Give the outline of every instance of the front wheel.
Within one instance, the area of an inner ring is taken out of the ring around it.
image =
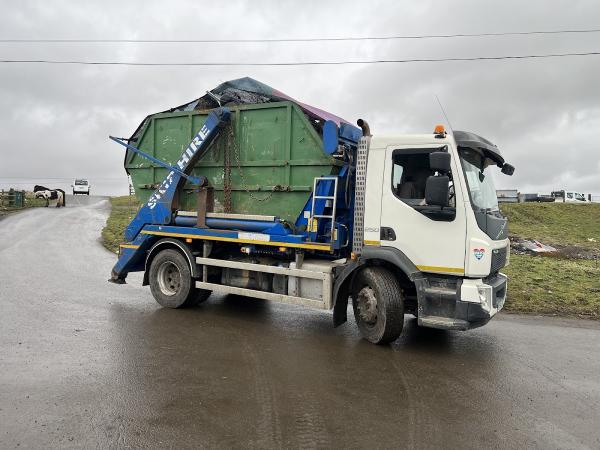
[[[390,271],[380,267],[367,267],[358,274],[353,287],[353,307],[355,319],[359,329],[364,338],[375,344],[385,344],[395,341],[402,333],[404,318],[404,304],[402,291],[397,279]]]
[[[195,289],[194,282],[189,265],[185,257],[179,251],[172,249],[164,249],[152,261],[149,273],[149,282],[151,291],[154,298],[161,306],[171,308],[180,308],[191,307],[206,300],[211,292],[205,290]]]

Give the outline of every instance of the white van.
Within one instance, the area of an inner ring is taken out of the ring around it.
[[[72,184],[71,186],[73,190],[73,195],[84,194],[88,195],[89,197],[90,191],[90,187],[91,187],[87,179],[76,179],[75,178],[73,186]]]

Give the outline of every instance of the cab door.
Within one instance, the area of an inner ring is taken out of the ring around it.
[[[451,182],[451,203],[454,208],[453,218],[436,213],[437,207],[432,207],[425,204],[425,189],[427,177],[433,174],[429,168],[429,153],[440,149],[440,144],[426,145],[390,146],[386,148],[382,184],[380,232],[380,245],[394,247],[403,253],[423,272],[457,275],[464,275],[465,244],[466,230],[465,205],[459,183]],[[456,173],[457,181],[460,168],[455,154],[450,148],[451,160],[451,181]]]

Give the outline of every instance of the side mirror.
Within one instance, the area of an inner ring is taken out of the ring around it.
[[[449,206],[449,178],[446,174],[442,176],[429,176],[426,182],[425,195],[426,205],[445,207]]]
[[[506,163],[502,165],[501,171],[502,173],[507,175],[512,176],[514,172],[515,168],[511,165]]]
[[[446,152],[437,151],[429,154],[429,162],[431,170],[436,171],[443,173],[448,173],[451,169],[450,164],[451,158],[450,154]]]

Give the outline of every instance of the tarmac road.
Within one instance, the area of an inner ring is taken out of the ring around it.
[[[96,198],[68,198],[67,209],[38,208],[0,220],[0,448],[351,448],[600,448],[600,324],[593,322],[502,315],[483,328],[464,333],[419,329],[408,316],[403,337],[392,346],[374,346],[361,339],[352,320],[338,329],[332,328],[330,313],[236,297],[215,296],[194,310],[163,310],[154,302],[148,289],[141,287],[141,276],[130,276],[128,285],[118,286],[107,282],[115,257],[98,245],[99,234],[108,213],[108,201]]]

